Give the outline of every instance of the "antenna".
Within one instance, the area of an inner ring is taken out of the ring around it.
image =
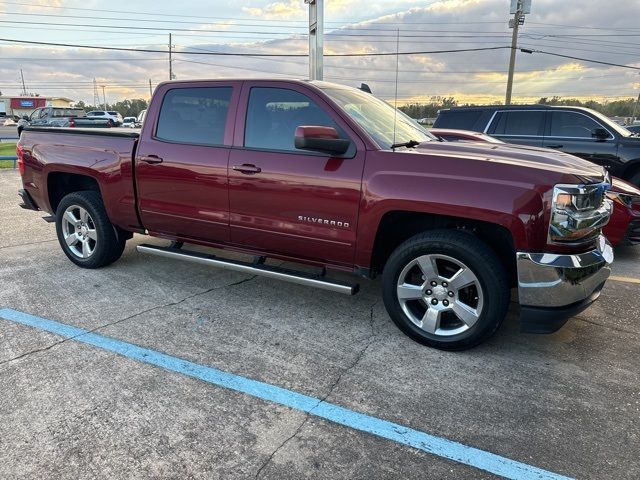
[[[399,29],[397,29],[396,48],[396,61],[395,84],[394,108],[394,112],[393,138],[392,146],[396,144],[396,130],[397,108],[398,82],[399,60]]]

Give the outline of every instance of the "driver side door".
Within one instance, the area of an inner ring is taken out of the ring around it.
[[[607,138],[595,138],[591,135],[595,129],[601,128],[610,131],[602,125],[594,119],[582,113],[571,111],[559,111],[548,112],[547,128],[543,142],[544,147],[556,149],[582,158],[605,167],[609,167],[619,164],[617,154],[617,142],[611,131]]]

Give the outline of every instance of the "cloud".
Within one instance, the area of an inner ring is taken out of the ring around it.
[[[434,2],[399,0],[372,3],[365,0],[337,0],[326,4],[327,11],[341,9],[341,14],[326,14],[326,23],[345,21],[344,26],[327,32],[324,53],[393,53],[396,49],[396,29],[401,28],[400,51],[447,50],[510,45],[511,33],[507,26],[508,4],[507,0],[442,0]],[[108,100],[119,100],[122,96],[149,97],[148,79],[155,84],[168,78],[167,56],[157,53],[115,52],[0,45],[0,89],[7,94],[19,94],[19,68],[23,67],[28,88],[44,95],[63,95],[92,102],[94,75],[105,84]],[[520,46],[617,63],[640,65],[635,49],[628,38],[579,36],[598,34],[617,35],[625,29],[637,29],[638,2],[617,2],[613,8],[607,0],[592,0],[587,9],[579,0],[537,0],[521,31]],[[509,49],[504,50],[399,56],[398,93],[400,102],[427,101],[433,96],[454,96],[461,102],[500,102],[504,100]],[[514,97],[519,102],[534,101],[541,97],[554,95],[588,98],[632,97],[638,95],[638,72],[535,53],[531,55],[517,52]],[[309,70],[306,57],[284,58],[186,56],[178,53],[174,57],[174,71],[179,79],[241,77],[305,78]],[[389,100],[395,95],[396,56],[372,57],[325,57],[325,80],[355,86],[368,82],[376,95]],[[308,52],[306,38],[300,35],[275,40],[233,39],[225,32],[226,39],[201,40],[212,34],[203,20],[201,37],[182,37],[178,43],[188,43],[198,49],[227,52],[291,54]],[[305,20],[308,7],[301,0],[272,2],[252,3],[262,17]],[[283,26],[279,35],[291,29]],[[360,21],[346,22],[355,18],[364,18]]]
[[[287,2],[280,1],[269,4],[262,8],[256,7],[243,7],[243,11],[248,14],[257,17],[261,17],[267,19],[289,19],[302,17],[306,14],[306,10],[303,7],[304,3],[298,0],[290,0]]]

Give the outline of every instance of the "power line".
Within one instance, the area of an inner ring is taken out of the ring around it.
[[[247,20],[247,18],[229,17],[217,17],[196,15],[174,14],[153,13],[138,11],[126,11],[75,7],[46,5],[38,5],[39,8],[45,8],[63,10],[90,11],[94,12],[113,13],[131,15],[129,14],[139,15],[177,18],[192,18],[222,20]],[[498,21],[482,21],[460,22],[404,22],[400,23],[390,22],[384,22],[384,24],[392,25],[413,24],[501,24],[504,22]],[[272,20],[251,18],[251,21],[258,22],[277,22],[278,26],[284,23],[303,24],[305,29],[307,26],[307,20]],[[330,21],[324,23],[331,24],[344,24],[351,25],[357,23],[369,22],[372,20],[365,20],[363,21]],[[33,7],[34,5],[30,3],[2,1],[1,4]]]
[[[140,52],[145,53],[168,53],[164,50],[146,49],[138,49],[118,47],[98,46],[49,42],[45,42],[0,38],[0,42],[4,42],[24,44],[53,46],[90,49],[116,51]],[[201,51],[182,51],[177,53],[184,55],[234,56],[245,57],[308,57],[308,54],[277,54],[269,53],[259,54],[243,52],[223,52]],[[512,48],[507,46],[498,46],[494,47],[485,47],[461,49],[422,51],[399,52],[400,55],[411,55],[432,54],[487,51],[506,49]],[[396,52],[372,52],[370,53],[325,54],[324,57],[364,57],[387,56],[396,55]]]
[[[145,27],[133,25],[115,25],[72,23],[22,21],[18,20],[0,20],[0,23],[8,24],[27,25],[61,26],[66,27],[85,27],[106,28],[120,30],[182,32],[191,32],[204,33],[208,32],[217,33],[240,33],[271,36],[276,35],[299,35],[304,36],[305,34],[298,32],[289,32],[285,31],[281,32],[249,31],[245,30],[231,31],[227,29],[218,30],[210,29],[203,32],[203,29],[164,27]],[[440,38],[442,33],[471,33],[475,35],[459,35],[455,37],[473,38],[500,37],[506,36],[504,32],[484,31],[452,30],[434,30],[435,35],[400,35],[401,38]],[[366,37],[380,37],[380,34],[343,34],[337,31],[326,32],[326,35],[351,37],[349,36]],[[351,29],[355,31],[359,29]]]
[[[523,53],[538,53],[553,56],[594,63],[612,66],[629,69],[640,71],[640,67],[635,67],[630,65],[626,65],[584,58],[566,55],[534,49],[530,49],[520,48]]]

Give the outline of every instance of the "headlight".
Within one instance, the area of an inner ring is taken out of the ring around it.
[[[599,184],[587,185],[555,185],[553,193],[553,199],[549,235],[551,241],[561,243],[577,243],[589,241],[599,234],[600,229],[608,223],[613,207],[611,200],[605,198],[605,193],[610,186],[607,182]]]

